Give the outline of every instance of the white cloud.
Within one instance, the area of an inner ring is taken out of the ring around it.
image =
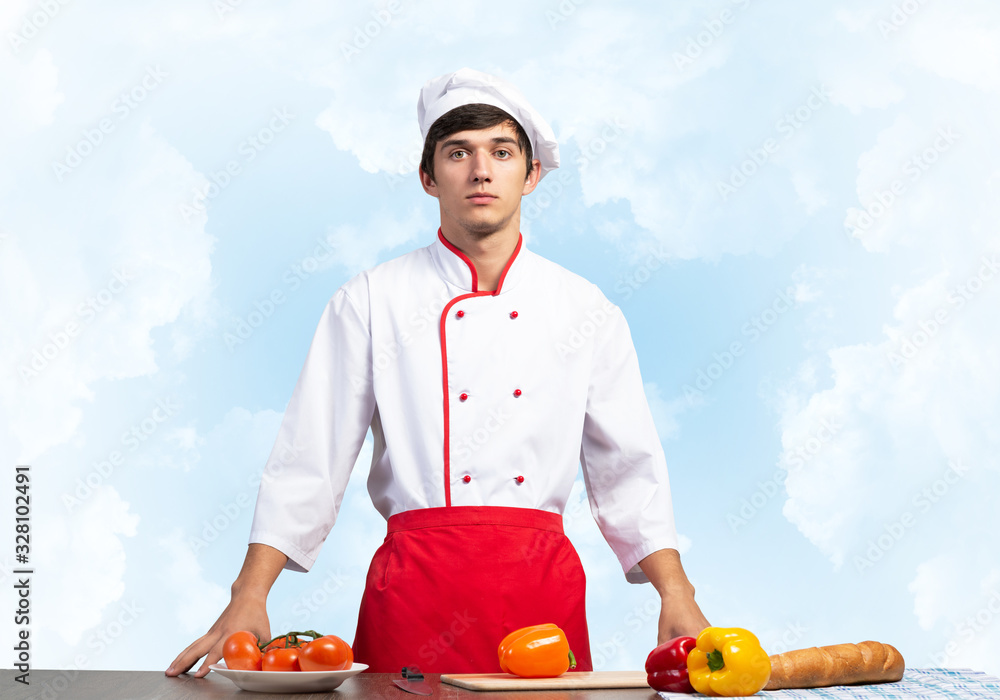
[[[800,202],[804,205],[806,213],[810,215],[825,207],[829,202],[829,195],[820,189],[816,181],[816,174],[802,170],[791,171],[792,183]]]
[[[19,64],[6,54],[0,58],[0,92],[8,96],[8,104],[5,110],[5,118],[8,128],[16,127],[25,133],[33,132],[53,122],[55,109],[64,101],[65,97],[58,87],[58,70],[49,51],[41,49],[32,53],[30,57]]]
[[[994,316],[1000,304],[1000,237],[997,231],[998,152],[991,124],[1000,104],[992,94],[976,93],[954,82],[930,92],[919,82],[944,78],[992,91],[994,64],[976,60],[983,33],[993,32],[995,21],[979,12],[986,6],[972,2],[954,6],[925,6],[885,40],[897,46],[891,60],[870,72],[885,77],[894,60],[893,76],[907,86],[907,98],[885,116],[891,118],[857,159],[856,204],[846,212],[845,223],[863,249],[879,257],[859,262],[870,267],[866,283],[853,290],[850,269],[809,273],[807,283],[827,300],[825,318],[814,318],[812,332],[827,335],[832,327],[848,328],[853,308],[868,319],[867,330],[854,344],[805,343],[824,355],[807,359],[782,400],[782,466],[788,469],[784,514],[834,565],[860,577],[891,570],[910,580],[917,625],[942,636],[941,653],[950,645],[947,658],[918,660],[913,665],[971,666],[994,671],[1000,624],[975,632],[973,645],[963,621],[988,603],[997,573],[985,563],[1000,546],[996,536],[1000,523],[992,497],[1000,468],[996,456],[1000,441],[993,426],[1000,422],[1000,370],[992,359],[1000,334]],[[887,300],[869,297],[885,290],[892,294],[891,317],[883,319],[880,332],[872,332],[870,321]],[[861,99],[851,106],[857,111],[889,107]],[[970,46],[949,51],[966,40]]]
[[[682,534],[678,534],[678,553],[682,556],[688,552],[693,545],[693,541],[688,537]]]
[[[676,439],[680,433],[680,428],[677,417],[684,412],[687,402],[684,398],[677,398],[671,401],[667,401],[662,397],[660,387],[654,382],[644,382],[644,388],[646,397],[661,441]]]
[[[168,593],[177,603],[174,619],[179,623],[181,631],[187,634],[203,634],[229,602],[230,596],[229,588],[205,579],[202,568],[184,533],[178,528],[157,539],[157,544],[163,552],[164,564],[161,570],[161,577],[164,593]]]
[[[727,28],[683,70],[676,68],[674,56],[703,31],[714,15],[686,6],[649,22],[650,8],[606,8],[592,5],[574,6],[571,12],[524,3],[524,9],[542,21],[550,10],[561,17],[537,51],[500,65],[479,62],[472,67],[497,73],[512,80],[554,126],[561,143],[564,168],[579,175],[583,207],[627,200],[636,224],[664,244],[671,255],[688,258],[771,249],[789,234],[774,228],[749,229],[738,236],[716,233],[720,202],[714,183],[730,167],[732,156],[756,145],[757,134],[734,136],[727,132],[725,107],[719,99],[729,89],[720,70],[756,35],[749,9]],[[331,61],[306,72],[309,79],[332,90],[335,98],[316,123],[332,136],[338,148],[353,154],[366,172],[413,173],[422,148],[413,111],[420,85],[429,78],[457,67],[418,53],[401,62],[380,35],[350,67]],[[384,33],[407,31],[408,41],[440,42],[441,26],[433,8],[424,13],[401,15]],[[461,34],[460,24],[484,18],[483,11],[473,5],[458,17],[449,17],[452,56],[462,49],[476,50],[485,41],[478,33]],[[810,214],[825,205],[827,197],[804,164],[793,175],[804,213]],[[491,36],[502,33],[503,20],[490,14]],[[710,144],[710,148],[689,152],[691,138]],[[640,248],[647,244],[643,237],[630,236]],[[650,70],[635,70],[639,63]]]
[[[966,0],[961,2],[939,3],[926,3],[920,10],[901,30],[898,38],[913,64],[945,78],[956,80],[985,91],[997,91],[1000,87],[1000,54],[996,49],[1000,41],[1000,23],[995,13],[995,5],[983,0]]]
[[[683,2],[668,13],[652,3],[613,10],[594,4],[516,2],[499,15],[487,6],[432,2],[394,15],[349,63],[342,51],[383,7],[378,0],[350,5],[301,0],[275,9],[243,3],[221,18],[210,4],[192,1],[159,6],[68,5],[19,55],[0,55],[0,92],[13,106],[0,114],[0,161],[18,165],[0,172],[0,294],[4,302],[0,365],[16,368],[47,346],[124,261],[136,266],[136,278],[27,388],[10,372],[0,383],[0,451],[29,461],[62,444],[68,462],[131,419],[104,411],[132,389],[121,380],[151,377],[191,387],[175,364],[198,358],[218,307],[211,294],[213,242],[202,216],[189,225],[176,217],[177,206],[207,182],[193,163],[217,163],[207,145],[237,138],[219,105],[254,106],[245,95],[272,95],[279,84],[302,114],[327,108],[312,125],[368,173],[413,173],[420,146],[414,107],[423,80],[466,64],[510,77],[554,124],[572,180],[559,204],[569,216],[554,223],[570,233],[597,230],[615,242],[624,261],[660,242],[671,257],[715,259],[728,254],[801,254],[813,267],[796,279],[796,301],[824,300],[815,336],[793,338],[817,354],[801,363],[782,402],[783,462],[791,468],[786,514],[828,558],[848,564],[907,509],[934,535],[905,537],[886,555],[912,584],[916,620],[927,630],[962,643],[964,618],[986,605],[997,573],[981,562],[997,549],[995,503],[997,397],[997,283],[991,281],[967,299],[962,295],[997,244],[996,92],[998,76],[996,4],[986,0],[926,4],[887,38],[876,26],[891,10],[852,0],[821,9],[807,3],[775,9],[754,2],[683,71],[673,59],[718,11]],[[245,485],[231,478],[265,459],[281,414],[235,409],[221,419],[195,411],[158,433],[159,448],[137,457],[132,466],[186,469],[213,488],[189,503],[198,523]],[[75,639],[121,594],[122,538],[137,530],[129,507],[107,490],[91,498],[82,528],[108,554],[109,568],[99,573],[68,547],[77,535],[74,519],[52,518],[37,534],[70,558],[47,561],[47,570],[79,575],[97,592],[57,628]],[[133,77],[121,65],[145,65],[160,57],[171,74],[171,96],[130,119],[60,183],[50,170]],[[430,226],[398,201],[367,216],[355,201],[326,233],[341,251],[336,263],[357,272]],[[723,203],[714,184],[774,132],[775,119],[822,83],[833,98],[738,194]],[[571,498],[585,518],[567,521],[595,572],[593,592],[622,599],[596,623],[613,632],[649,587],[622,588],[620,569],[595,526],[579,485]],[[206,582],[209,592],[181,614],[189,628],[221,601],[223,546],[195,562],[169,533],[158,540],[171,559],[171,586],[186,576]],[[342,523],[347,558],[364,564],[381,532],[358,465]],[[826,269],[828,230],[859,215],[898,178],[907,191],[852,244],[856,249]],[[950,457],[965,460],[972,472],[925,512],[912,500],[942,476]],[[652,383],[647,391],[662,440],[676,436],[677,410]],[[997,647],[995,623],[954,659],[985,669]],[[0,5],[0,28],[18,27],[36,3],[21,0]],[[859,275],[893,293],[890,301],[851,295]],[[908,161],[928,154],[936,159],[914,179],[903,170]],[[857,315],[893,306],[875,325],[851,325]],[[938,130],[951,128],[959,139],[934,155]],[[921,347],[896,368],[887,359],[908,344]],[[961,533],[962,548],[952,555],[940,533]],[[642,639],[634,634],[627,659],[640,664]],[[92,512],[100,504],[111,517],[99,527]],[[820,439],[824,419],[838,426],[830,439]],[[42,616],[64,610],[40,598]],[[342,552],[330,546],[323,555],[337,562]],[[802,248],[778,249],[795,235]],[[563,13],[553,26],[545,12]]]
[[[1000,299],[1000,275],[967,301],[957,290],[969,280],[964,274],[939,274],[901,295],[895,308],[895,323],[885,326],[885,338],[877,343],[837,348],[828,352],[833,386],[792,403],[782,419],[783,466],[789,469],[785,515],[838,566],[864,556],[865,544],[906,511],[922,516],[926,513],[913,503],[923,489],[943,477],[951,459],[961,460],[974,470],[999,468],[995,456],[999,442],[990,426],[1000,419],[994,398],[1000,391],[1000,371],[988,360],[1000,335],[987,320]],[[824,431],[824,423],[835,427]]]
[[[155,328],[175,322],[187,305],[210,296],[212,238],[204,232],[204,219],[188,226],[179,216],[177,205],[203,177],[146,122],[133,133],[112,134],[120,141],[94,153],[84,165],[94,168],[84,178],[82,172],[68,175],[58,208],[22,198],[5,202],[11,238],[4,243],[3,269],[12,273],[2,276],[5,328],[14,338],[0,349],[0,362],[17,369],[0,380],[4,404],[0,410],[17,446],[11,450],[26,462],[70,438],[81,420],[80,403],[94,399],[92,387],[96,382],[154,374],[160,369],[150,335]],[[75,233],[79,226],[99,226],[103,232],[99,249]],[[110,174],[104,159],[118,158],[119,174]],[[103,202],[97,211],[91,202]]]
[[[41,639],[51,635],[70,645],[78,644],[84,632],[100,622],[105,608],[123,596],[126,559],[123,538],[136,536],[140,517],[130,511],[130,504],[122,499],[114,486],[99,486],[82,505],[67,515],[60,506],[45,509],[44,516],[34,518],[34,562],[39,572],[60,572],[59,576],[39,576],[34,581],[36,596],[33,606]]]
[[[955,668],[972,668],[994,674],[1000,673],[1000,667],[995,650],[1000,647],[1000,569],[992,562],[977,561],[977,553],[961,542],[956,542],[953,550],[922,562],[908,588],[914,597],[914,611],[922,628],[926,630],[941,628],[944,640],[925,660],[909,661],[912,666],[941,666]],[[1000,545],[1000,541],[991,533],[994,546]]]
[[[383,111],[372,104],[372,111],[348,110],[339,105],[329,107],[317,117],[316,126],[329,132],[338,149],[350,152],[355,155],[362,170],[371,173],[383,172],[398,175],[414,172],[419,162],[422,149],[422,143],[415,125],[415,119],[404,119],[398,111]],[[372,99],[371,86],[357,85],[355,89]],[[401,137],[405,133],[409,138]]]
[[[965,573],[961,567],[954,566],[954,556],[949,554],[941,554],[919,564],[916,569],[916,575],[908,588],[914,595],[914,612],[921,628],[929,630],[946,614],[947,592],[963,586],[957,579],[964,577]]]
[[[360,227],[350,224],[342,224],[331,227],[326,236],[326,241],[334,250],[334,254],[321,264],[320,269],[326,269],[336,266],[346,270],[352,275],[369,268],[378,263],[383,253],[416,240],[430,229],[437,229],[428,221],[422,208],[412,208],[403,219],[385,211],[377,211]]]

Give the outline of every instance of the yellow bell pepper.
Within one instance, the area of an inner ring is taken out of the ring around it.
[[[708,627],[698,635],[695,648],[688,655],[687,662],[690,683],[697,692],[712,696],[750,696],[763,689],[770,677],[771,667],[769,656],[761,647],[758,639],[750,631],[740,628],[726,628]]]

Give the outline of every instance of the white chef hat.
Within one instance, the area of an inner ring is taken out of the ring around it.
[[[540,178],[550,171],[559,167],[558,143],[550,126],[530,104],[517,88],[504,79],[468,68],[463,69],[428,80],[422,87],[417,107],[418,119],[422,136],[425,141],[430,128],[435,121],[450,110],[463,105],[479,103],[488,104],[502,109],[512,116],[525,131],[531,144],[533,158],[540,160]]]

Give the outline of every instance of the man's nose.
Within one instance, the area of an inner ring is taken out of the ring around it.
[[[477,153],[472,156],[473,161],[472,166],[472,176],[474,181],[491,181],[492,177],[490,158],[488,154]]]

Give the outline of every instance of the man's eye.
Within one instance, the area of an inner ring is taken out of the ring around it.
[[[459,158],[467,154],[466,153],[465,151],[455,151],[450,155],[454,158]]]
[[[510,156],[510,152],[506,150],[502,149],[497,151],[497,155],[498,155],[503,158],[506,158]]]

